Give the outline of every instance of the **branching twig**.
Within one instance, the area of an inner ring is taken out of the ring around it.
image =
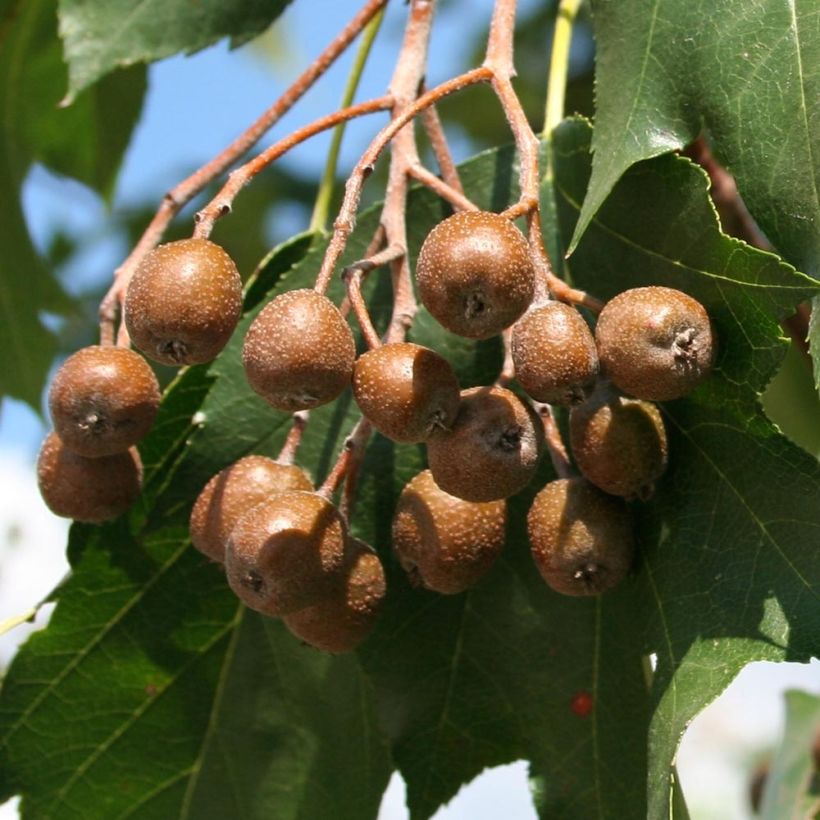
[[[573,474],[569,457],[550,404],[534,403],[535,408],[542,420],[545,436],[545,440],[553,466],[558,478],[570,478]]]
[[[387,0],[367,0],[364,6],[317,58],[294,82],[269,109],[217,156],[166,194],[156,214],[127,258],[115,271],[113,281],[99,308],[101,344],[113,344],[115,327],[129,281],[144,256],[160,242],[169,224],[182,207],[254,145],[304,94],[327,70],[377,12],[386,4]],[[129,345],[127,333],[122,325],[117,344]]]
[[[276,459],[280,464],[287,465],[293,464],[306,427],[309,420],[309,410],[303,410],[293,414],[291,428]]]
[[[464,194],[459,174],[452,156],[436,107],[432,105],[421,112],[421,120],[426,132],[443,181],[452,189]]]

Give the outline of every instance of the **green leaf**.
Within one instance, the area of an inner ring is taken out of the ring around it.
[[[637,165],[624,176],[590,224],[572,260],[575,282],[605,298],[629,287],[657,284],[680,288],[702,301],[716,325],[720,345],[716,374],[688,398],[663,405],[670,442],[670,468],[651,504],[640,510],[639,528],[644,553],[635,596],[647,618],[639,640],[659,658],[652,685],[653,713],[649,734],[649,817],[668,817],[671,764],[686,724],[751,660],[806,660],[817,653],[820,630],[820,555],[814,547],[820,526],[820,469],[817,462],[783,439],[761,413],[757,398],[782,359],[785,346],[777,321],[818,290],[818,284],[777,259],[720,234],[708,197],[706,175],[687,160],[668,155]],[[588,146],[592,131],[581,121],[562,124],[554,136],[563,232],[570,235],[578,217],[589,173]]]
[[[820,391],[820,297],[815,297],[812,302],[811,314],[809,326],[809,346],[811,357],[813,362],[814,384],[817,390]]]
[[[245,316],[229,346],[212,365],[186,370],[167,392],[156,429],[143,445],[147,486],[139,509],[105,528],[74,526],[69,549],[75,575],[62,589],[48,630],[32,637],[11,665],[0,698],[0,799],[22,791],[25,817],[270,817],[374,816],[391,767],[398,766],[407,783],[411,816],[426,819],[485,767],[528,758],[542,816],[588,817],[685,817],[671,766],[685,724],[752,659],[804,659],[818,653],[820,556],[812,549],[820,523],[820,467],[783,439],[763,417],[756,398],[779,364],[784,348],[776,320],[819,286],[776,258],[719,235],[703,173],[687,161],[665,156],[629,171],[598,215],[571,262],[577,283],[604,296],[649,281],[685,287],[708,305],[722,343],[717,372],[693,396],[664,406],[670,436],[671,466],[652,503],[634,509],[642,555],[635,574],[598,600],[561,597],[545,586],[529,557],[524,516],[534,492],[554,475],[546,460],[534,485],[511,501],[506,554],[478,587],[457,597],[440,596],[412,587],[390,551],[391,512],[403,484],[424,465],[424,450],[373,437],[360,472],[353,531],[378,549],[388,576],[389,601],[373,635],[352,656],[329,658],[300,646],[276,624],[239,609],[220,572],[190,548],[185,525],[195,497],[211,475],[247,452],[276,454],[288,429],[288,416],[272,411],[247,385],[241,366],[242,337],[266,296],[313,284],[325,240],[299,235],[269,259],[247,291]],[[574,121],[557,129],[552,155],[554,175],[544,193],[553,197],[563,242],[571,235],[589,175],[590,127]],[[465,385],[492,382],[503,363],[498,339],[475,344],[441,330],[422,307],[410,336],[446,354]],[[349,393],[313,412],[297,459],[318,483],[327,474],[357,416]],[[516,196],[512,150],[487,151],[461,169],[467,194],[482,207],[500,210]],[[410,257],[448,209],[428,192],[413,191],[409,205]],[[376,327],[384,328],[392,304],[389,278],[378,271],[365,284]],[[361,256],[377,225],[378,211],[361,214],[342,265]],[[655,675],[646,674],[651,652],[659,657]],[[338,302],[343,289],[336,279],[330,292]]]
[[[634,163],[682,147],[692,141],[705,126],[713,142],[717,156],[736,177],[741,195],[767,236],[789,261],[813,276],[820,274],[820,153],[817,142],[820,122],[820,22],[814,0],[770,0],[766,2],[727,0],[716,9],[684,0],[594,0],[593,5],[596,44],[596,126],[592,180],[571,242],[574,247],[622,174]]]
[[[40,311],[67,313],[73,305],[53,276],[45,268],[32,245],[19,203],[21,186],[32,161],[41,161],[55,171],[73,176],[105,194],[111,191],[117,170],[140,111],[145,88],[144,69],[135,69],[101,84],[92,92],[82,95],[71,109],[57,108],[67,75],[61,56],[53,4],[42,0],[12,4],[6,11],[10,18],[0,26],[0,195],[5,205],[0,227],[0,245],[4,250],[0,263],[0,346],[9,355],[0,377],[0,393],[22,398],[38,410],[46,373],[58,346],[55,339],[41,322]]]
[[[59,0],[60,33],[65,45],[65,53],[70,69],[68,100],[88,86],[115,69],[145,62],[155,61],[179,52],[192,53],[229,36],[235,47],[263,31],[284,9],[291,0],[254,0],[240,4],[209,0],[192,3],[187,0],[142,0],[136,4],[130,0]]]
[[[820,698],[803,692],[793,690],[785,693],[786,705],[786,720],[783,738],[777,750],[773,764],[766,778],[761,808],[761,820],[809,820],[816,817],[820,811],[820,795],[818,791],[816,760],[816,751],[820,728]]]

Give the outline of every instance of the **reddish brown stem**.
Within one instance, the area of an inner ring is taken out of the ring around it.
[[[101,344],[112,344],[114,340],[114,329],[129,281],[143,257],[159,243],[169,224],[182,207],[254,145],[304,94],[327,70],[380,9],[386,4],[387,0],[368,0],[362,8],[316,59],[294,82],[270,108],[218,155],[167,193],[141,238],[124,262],[115,270],[114,279],[99,308]],[[127,331],[121,326],[117,344],[129,345]]]
[[[344,269],[343,274],[347,287],[348,300],[356,316],[361,328],[363,336],[370,349],[375,349],[381,346],[381,340],[372,323],[367,306],[361,294],[361,283],[364,276],[376,268],[402,258],[406,253],[406,249],[394,243],[380,252],[352,264]]]
[[[431,172],[419,163],[414,163],[407,168],[409,175],[433,191],[443,199],[448,202],[458,211],[479,210],[477,206],[468,199],[461,191],[454,188]]]
[[[280,464],[287,465],[293,464],[306,427],[309,419],[309,410],[303,410],[293,414],[291,428],[276,459]]]
[[[491,81],[492,73],[487,67],[480,67],[443,83],[422,95],[399,116],[398,116],[375,137],[352,171],[346,183],[343,203],[334,225],[334,231],[317,278],[315,287],[319,292],[324,292],[355,224],[358,207],[364,182],[374,169],[376,161],[384,149],[401,129],[422,111],[447,96],[473,84]]]
[[[339,457],[325,480],[316,492],[329,500],[333,497],[352,468],[356,467],[362,457],[368,439],[372,431],[372,426],[366,418],[362,417],[357,423],[351,433],[345,441]]]
[[[502,337],[504,348],[504,359],[501,370],[495,384],[500,387],[505,387],[515,378],[515,368],[511,348],[512,328],[507,328],[502,333]]]
[[[535,407],[542,420],[545,436],[545,440],[553,466],[558,477],[563,479],[572,477],[573,473],[567,451],[550,405],[535,402]]]
[[[425,109],[420,116],[426,132],[442,178],[450,188],[462,194],[464,193],[463,187],[445,135],[441,121],[438,115],[437,109],[434,105]]]
[[[201,238],[209,237],[216,220],[230,213],[233,201],[241,190],[259,173],[292,148],[321,132],[332,128],[340,123],[365,115],[389,109],[393,102],[391,96],[384,96],[344,108],[316,120],[285,137],[230,174],[226,183],[216,196],[201,210],[195,216],[196,225],[193,236]]]

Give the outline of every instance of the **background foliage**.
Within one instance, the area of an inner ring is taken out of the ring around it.
[[[721,339],[717,373],[690,397],[664,405],[672,463],[652,502],[635,511],[642,556],[635,573],[620,588],[596,600],[565,599],[543,586],[530,558],[522,521],[533,494],[552,474],[546,463],[535,485],[511,501],[507,553],[477,589],[451,598],[410,588],[389,550],[391,508],[403,484],[424,465],[422,450],[372,439],[352,528],[377,548],[387,567],[390,596],[377,632],[353,655],[332,658],[299,645],[282,626],[238,606],[219,571],[189,547],[186,522],[194,497],[212,474],[248,452],[276,454],[288,424],[252,392],[244,381],[239,354],[243,332],[263,304],[279,291],[311,285],[326,239],[303,233],[277,247],[247,285],[244,320],[230,345],[213,364],[187,369],[170,383],[157,425],[142,447],[147,489],[137,510],[106,527],[73,526],[69,546],[73,575],[55,592],[59,603],[48,629],[31,638],[8,671],[0,698],[0,800],[22,792],[24,817],[260,817],[374,816],[393,767],[404,774],[412,817],[425,819],[484,767],[522,758],[530,760],[537,809],[546,817],[685,817],[672,763],[685,725],[753,659],[806,661],[820,652],[820,470],[817,460],[784,437],[761,411],[760,396],[781,365],[787,348],[779,322],[820,291],[817,275],[820,16],[805,3],[728,1],[717,16],[685,0],[593,2],[591,19],[598,48],[595,121],[568,119],[543,143],[545,237],[555,259],[576,243],[564,274],[602,298],[649,282],[683,288],[707,305]],[[0,2],[0,101],[2,108],[0,183],[11,209],[0,223],[1,344],[11,353],[0,389],[36,405],[58,342],[42,324],[42,310],[80,313],[29,243],[17,197],[27,167],[36,160],[108,194],[140,109],[145,82],[142,62],[194,50],[222,36],[243,40],[263,29],[285,3],[224,14],[225,4],[162,2],[162,26],[140,26],[140,13],[157,20],[154,4],[142,4],[125,37],[108,35],[118,3],[61,1],[58,21],[69,69],[63,64],[52,2]],[[475,115],[475,97],[465,94],[441,106],[447,122],[489,149],[461,169],[468,194],[480,205],[499,211],[515,197],[513,158],[502,119]],[[755,250],[721,233],[702,170],[668,151],[686,145],[704,126],[779,256]],[[280,168],[276,195],[254,187],[216,237],[246,264],[266,256],[261,224],[275,196],[309,204],[313,186]],[[503,358],[498,339],[475,344],[443,332],[422,309],[410,336],[445,353],[466,386],[493,381]],[[356,416],[350,396],[314,413],[299,459],[317,481],[327,472]],[[554,5],[544,2],[520,27],[521,95],[537,123]],[[411,255],[447,209],[427,192],[416,191],[410,203]],[[774,807],[800,775],[779,758],[765,806]],[[581,69],[571,85],[570,105],[591,115],[591,72]],[[368,294],[378,322],[390,312],[389,283],[374,276]],[[346,258],[360,257],[377,219],[373,209],[362,217]],[[570,706],[580,692],[593,697],[592,714],[580,716]],[[146,221],[148,209],[120,227],[131,234]],[[793,711],[810,716],[818,707],[795,700]],[[55,109],[67,87],[72,106]]]

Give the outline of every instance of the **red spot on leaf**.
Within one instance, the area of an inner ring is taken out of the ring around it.
[[[594,701],[592,695],[588,692],[583,690],[576,693],[572,698],[570,705],[573,712],[580,717],[587,717],[593,711],[594,705]]]

